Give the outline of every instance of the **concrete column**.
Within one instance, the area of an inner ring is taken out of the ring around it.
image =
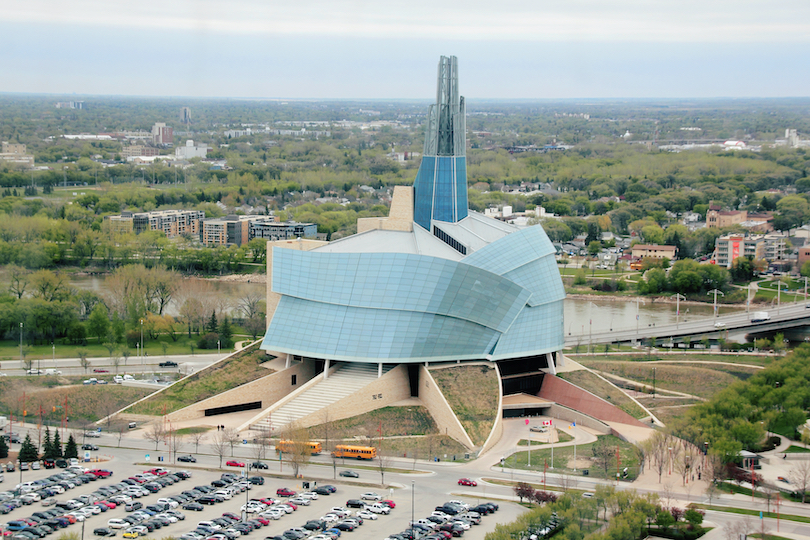
[[[383,374],[383,363],[378,363],[378,378],[380,378]]]
[[[328,374],[330,367],[330,361],[331,360],[327,359],[324,362],[324,366],[323,379],[327,379],[328,378]]]
[[[556,375],[555,357],[555,353],[546,353],[546,357],[549,373],[553,374],[551,375]]]
[[[286,356],[285,368],[289,368],[291,365],[291,355],[288,353]]]

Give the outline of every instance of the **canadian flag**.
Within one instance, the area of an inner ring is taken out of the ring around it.
[[[543,420],[542,423],[543,426],[552,426],[552,420]]]

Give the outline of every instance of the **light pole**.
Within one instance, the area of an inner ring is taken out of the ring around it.
[[[781,281],[777,281],[777,314],[779,314],[781,302],[781,293],[782,283]]]
[[[23,365],[23,322],[20,322],[20,366],[22,369]]]
[[[411,527],[413,530],[413,523],[415,519],[414,517],[415,495],[415,482],[416,481],[412,480],[412,503],[411,508],[412,512]],[[418,532],[417,534],[416,532],[417,536],[418,538]]]
[[[54,366],[54,369],[56,369],[55,354],[55,344],[56,343],[52,342],[52,358]]]
[[[143,319],[140,319],[140,348],[142,364],[142,368],[143,368],[144,362],[144,358],[143,337]]]
[[[724,293],[715,288],[711,291],[707,292],[707,296],[708,295],[714,294],[714,317],[716,317],[719,315],[717,305],[717,293],[724,297]]]
[[[676,328],[678,328],[679,324],[679,313],[680,315],[679,304],[681,298],[682,298],[687,301],[687,298],[679,293],[677,293],[674,295],[676,298]]]
[[[221,354],[220,340],[217,341],[218,350],[218,354]]]
[[[669,470],[668,474],[671,475],[672,469],[672,447],[668,447],[669,454],[669,458],[668,462]]]

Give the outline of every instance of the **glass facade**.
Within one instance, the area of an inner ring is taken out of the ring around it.
[[[554,250],[542,229],[536,226],[512,234],[459,261],[421,255],[390,253],[326,253],[273,248],[272,290],[282,295],[262,345],[264,349],[311,357],[364,362],[414,362],[506,358],[558,351],[563,345],[563,288],[554,260]]]

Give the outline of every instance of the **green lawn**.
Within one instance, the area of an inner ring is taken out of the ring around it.
[[[784,453],[810,453],[810,449],[807,448],[794,445],[791,445],[789,448],[784,451]]]
[[[621,463],[619,465],[620,469],[628,468],[628,478],[632,480],[638,475],[638,460],[634,446],[614,436],[608,435],[599,437],[597,443],[590,443],[576,446],[577,461],[593,459],[593,445],[604,443],[614,451],[608,462],[607,476],[603,467],[594,462],[588,465],[589,476],[600,478],[614,478],[616,473],[617,465],[615,457],[615,450],[618,446]],[[568,466],[574,455],[574,446],[557,447],[553,448],[553,464],[552,461],[552,449],[549,444],[531,451],[531,466],[528,465],[529,460],[528,449],[519,451],[506,458],[504,466],[508,468],[512,468],[536,471],[544,471],[544,466],[547,462],[551,471],[552,464],[555,472],[582,475],[582,468],[578,467],[576,471]]]

